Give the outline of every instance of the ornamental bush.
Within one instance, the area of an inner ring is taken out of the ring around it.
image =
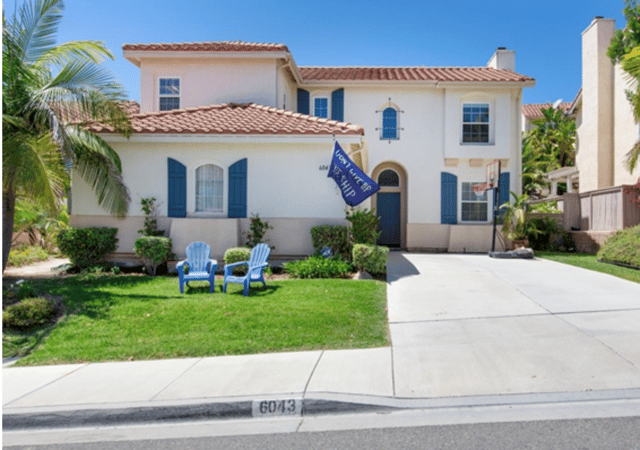
[[[226,250],[224,255],[224,259],[225,265],[240,262],[248,261],[251,253],[251,249],[247,247],[234,247]],[[246,266],[242,266],[234,268],[233,273],[238,275],[246,272]]]
[[[311,228],[311,233],[312,243],[317,255],[319,255],[321,249],[325,247],[330,247],[334,255],[339,256],[344,260],[351,260],[351,248],[348,239],[348,230],[346,226],[340,225],[319,225]]]
[[[3,327],[17,329],[27,329],[44,325],[50,322],[56,313],[53,303],[45,298],[29,298],[8,307],[3,313],[2,319]]]
[[[607,239],[597,254],[597,259],[608,262],[621,263],[640,268],[640,225],[622,230]]]
[[[143,260],[143,264],[150,275],[155,276],[158,266],[167,262],[172,256],[172,243],[171,238],[155,236],[144,236],[137,239],[134,244],[134,250],[137,256]]]
[[[284,267],[286,272],[297,278],[344,278],[354,269],[350,263],[339,258],[325,258],[321,256],[312,256],[307,259],[285,263]]]
[[[48,253],[45,249],[38,245],[23,244],[23,245],[11,250],[9,255],[8,266],[19,267],[42,261],[46,261],[49,257]]]
[[[389,248],[384,246],[369,245],[363,244],[355,244],[353,248],[353,263],[359,270],[363,270],[371,274],[382,274],[386,272],[386,266],[388,259]]]
[[[118,229],[114,228],[101,227],[97,228],[70,228],[60,231],[57,237],[57,244],[60,251],[64,256],[70,259],[72,264],[77,267],[82,269],[96,265],[102,261],[109,254],[115,250],[118,240],[116,236]]]
[[[349,232],[350,234],[350,241],[354,244],[364,244],[375,245],[381,233],[379,230],[379,225],[380,219],[376,212],[365,208],[364,210],[353,209],[346,212],[346,218],[351,224]]]

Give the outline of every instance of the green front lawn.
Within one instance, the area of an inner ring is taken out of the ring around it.
[[[571,265],[612,275],[638,283],[640,283],[640,270],[618,266],[612,264],[597,261],[596,255],[581,253],[568,253],[540,252],[536,251],[535,256]]]
[[[215,294],[209,294],[207,283],[192,283],[193,288],[180,295],[177,278],[119,275],[86,276],[80,275],[62,280],[48,280],[35,285],[37,291],[63,297],[67,315],[27,357],[19,361],[18,365],[37,365],[105,361],[113,361],[248,354],[285,351],[376,347],[387,345],[386,284],[378,281],[331,279],[287,280],[269,281],[266,289],[257,283],[248,297],[242,297],[242,285],[229,285],[227,294],[221,293],[221,281],[217,280]],[[3,346],[20,338],[20,332],[3,335]]]

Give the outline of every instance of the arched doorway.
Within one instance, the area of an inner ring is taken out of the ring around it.
[[[377,244],[391,247],[406,247],[406,224],[407,220],[406,207],[406,189],[407,183],[406,172],[398,163],[386,162],[378,165],[372,173],[372,178],[380,185],[380,189],[372,200],[372,207],[376,212],[380,218],[380,228],[381,234]]]

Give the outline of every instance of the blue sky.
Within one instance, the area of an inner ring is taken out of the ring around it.
[[[484,66],[498,46],[516,50],[516,71],[537,79],[536,87],[524,89],[524,103],[552,102],[560,98],[571,102],[581,85],[581,33],[596,15],[616,19],[616,28],[624,27],[623,0],[540,0],[532,2],[494,0],[478,1],[415,1],[375,2],[326,0],[322,2],[299,1],[213,0],[112,0],[107,2],[90,0],[66,0],[63,21],[59,31],[59,42],[87,39],[104,41],[114,54],[115,61],[107,63],[128,91],[130,99],[139,100],[139,69],[122,58],[123,43],[190,42],[233,40],[280,43],[287,45],[298,65],[329,66],[361,65],[372,66]],[[3,5],[8,16],[14,11],[15,0],[7,0]]]

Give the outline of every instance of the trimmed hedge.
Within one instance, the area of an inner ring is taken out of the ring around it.
[[[134,244],[134,250],[137,256],[142,259],[145,267],[150,275],[155,276],[158,266],[168,261],[172,255],[172,243],[171,238],[155,236],[144,236],[137,239]]]
[[[633,227],[618,231],[616,234],[607,239],[597,254],[597,259],[606,262],[620,263],[640,268],[640,225]]]
[[[307,259],[285,263],[284,267],[286,272],[297,278],[345,278],[353,269],[350,263],[339,258],[325,258],[321,256],[312,256]]]
[[[224,259],[225,265],[234,263],[247,261],[250,259],[251,249],[247,247],[233,247],[226,250],[224,255]],[[242,274],[246,272],[246,266],[242,266],[234,268],[233,273],[236,274]]]
[[[44,325],[50,322],[56,313],[54,306],[51,301],[44,298],[31,298],[23,300],[19,303],[9,306],[3,313],[2,319],[3,327],[17,329],[27,329]]]
[[[60,231],[57,237],[57,245],[61,253],[66,257],[70,259],[73,265],[82,269],[95,265],[103,261],[107,255],[115,251],[118,239],[115,237],[119,229],[115,228],[100,227],[98,228],[70,228]]]
[[[351,260],[351,247],[348,238],[348,227],[341,225],[320,225],[312,227],[310,233],[311,233],[312,243],[317,255],[319,255],[322,248],[327,247],[331,248],[335,256],[339,255],[343,260]]]
[[[361,270],[363,270],[371,274],[382,274],[386,272],[386,266],[388,259],[389,248],[384,246],[380,246],[361,244],[355,244],[353,248],[353,264]]]

